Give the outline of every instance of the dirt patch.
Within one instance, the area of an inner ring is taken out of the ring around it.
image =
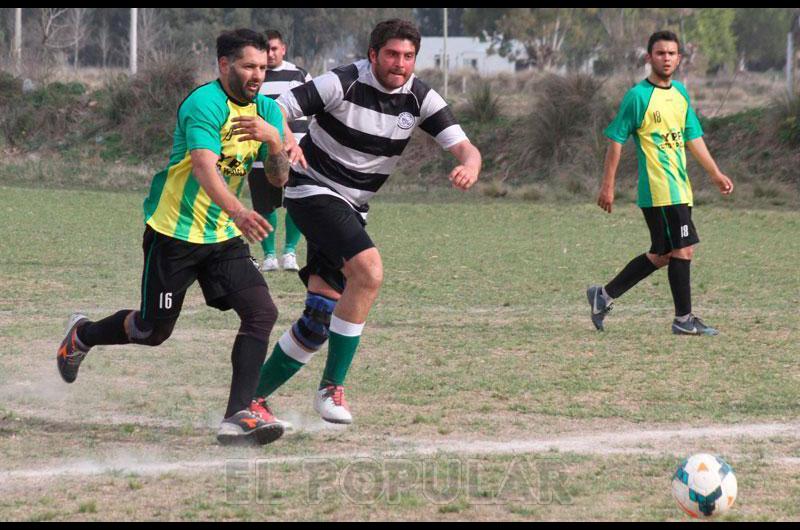
[[[765,440],[781,437],[797,438],[800,434],[800,423],[763,423],[759,424],[724,425],[701,427],[640,428],[633,430],[590,431],[559,436],[498,441],[481,439],[449,438],[437,440],[422,440],[410,438],[390,438],[387,444],[343,444],[352,447],[360,447],[355,451],[329,451],[286,456],[257,454],[256,458],[278,464],[295,464],[311,459],[335,459],[384,458],[446,454],[482,456],[489,455],[509,455],[558,452],[604,456],[624,454],[685,454],[685,449],[702,441],[713,447],[723,439]],[[171,444],[165,443],[157,449],[139,446],[126,453],[119,453],[96,459],[81,459],[55,465],[0,471],[0,485],[26,480],[39,481],[64,476],[78,476],[97,475],[114,472],[141,475],[157,475],[167,473],[196,473],[223,468],[233,457],[254,457],[253,452],[240,452],[222,457],[172,461],[166,454],[159,456]],[[310,420],[306,425],[299,422],[290,438],[329,429]],[[60,429],[53,429],[53,435],[60,436],[75,431],[78,425],[60,424]],[[776,456],[774,460],[787,465],[800,465],[800,458],[789,456]],[[165,434],[177,438],[187,434],[172,428],[164,428]],[[110,433],[119,433],[115,428]]]

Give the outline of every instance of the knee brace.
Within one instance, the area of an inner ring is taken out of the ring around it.
[[[313,351],[319,350],[328,338],[331,316],[336,305],[336,301],[321,295],[309,292],[306,299],[306,306],[302,316],[292,327],[292,334],[296,339],[306,350]]]
[[[131,343],[150,346],[157,346],[163,343],[171,334],[177,319],[164,320],[153,323],[142,319],[139,311],[132,311],[125,319],[124,324],[125,330]]]

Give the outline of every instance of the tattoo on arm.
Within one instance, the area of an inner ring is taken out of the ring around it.
[[[288,179],[289,168],[290,166],[288,156],[284,151],[280,151],[274,154],[270,154],[265,164],[265,172],[269,180],[273,185],[277,185],[276,183],[280,182],[282,187]]]

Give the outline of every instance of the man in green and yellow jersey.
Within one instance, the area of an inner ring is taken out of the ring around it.
[[[623,145],[632,134],[638,157],[638,205],[642,210],[650,232],[651,244],[650,251],[635,258],[605,286],[593,285],[588,288],[587,295],[591,308],[591,319],[596,328],[602,331],[604,318],[611,309],[613,301],[657,269],[668,266],[668,277],[675,307],[675,317],[672,324],[672,333],[690,335],[716,335],[719,331],[707,325],[692,313],[690,278],[690,266],[694,248],[699,239],[691,217],[693,201],[692,190],[686,169],[686,146],[724,195],[733,192],[733,182],[718,169],[703,140],[703,130],[691,105],[688,93],[683,85],[671,79],[681,60],[678,37],[670,31],[660,31],[650,36],[646,58],[651,67],[650,75],[627,92],[622,101],[618,114],[605,132],[610,141],[605,160],[604,175],[597,204],[611,214],[614,197],[614,183]]]
[[[262,216],[244,207],[238,197],[251,167],[256,160],[264,161],[268,179],[280,187],[288,177],[289,154],[284,151],[282,112],[272,100],[258,94],[267,66],[267,43],[263,36],[246,28],[223,33],[217,40],[219,79],[194,89],[179,106],[169,167],[155,176],[144,205],[143,267],[140,310],[124,309],[95,322],[80,314],[72,315],[56,359],[62,378],[69,383],[75,381],[80,364],[92,346],[129,343],[158,346],[170,336],[178,318],[187,289],[197,280],[208,305],[221,310],[234,309],[242,321],[231,354],[233,373],[227,410],[217,436],[220,443],[268,443],[283,435],[283,426],[262,404],[253,400],[270,333],[278,315],[264,278],[257,269],[242,235],[249,240],[262,240],[272,228]]]

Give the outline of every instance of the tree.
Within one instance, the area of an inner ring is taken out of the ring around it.
[[[522,9],[500,8],[479,9],[475,8],[465,10],[463,20],[466,31],[470,34],[489,38],[492,42],[492,48],[502,56],[517,60],[526,65],[541,68],[550,68],[561,66],[582,67],[588,59],[594,59],[602,72],[610,72],[622,68],[626,69],[639,64],[647,36],[657,29],[661,29],[668,22],[667,9],[651,8],[526,8]],[[515,50],[515,41],[519,42],[525,50],[526,57]]]
[[[598,41],[603,44],[597,47],[597,51],[602,63],[602,70],[606,72],[635,69],[640,67],[643,63],[648,38],[654,31],[669,29],[678,30],[678,23],[676,19],[680,17],[680,13],[674,9],[656,8],[609,8],[599,9],[595,8],[587,10],[592,21],[602,29],[602,36]]]
[[[466,8],[462,17],[465,34],[481,37],[493,36],[498,30],[498,23],[511,8]]]
[[[389,18],[402,18],[408,20],[413,19],[411,8],[361,8],[357,10],[349,8],[305,9],[287,8],[264,8],[252,10],[253,26],[260,29],[274,28],[280,30],[287,44],[289,57],[301,57],[303,66],[316,72],[323,71],[331,66],[331,62],[340,63],[356,57],[366,57],[369,34],[376,23]]]
[[[414,17],[422,35],[425,36],[441,36],[443,33],[443,8],[413,8]],[[462,22],[464,14],[467,8],[448,8],[448,36],[465,36],[465,31]]]
[[[67,36],[67,41],[64,45],[73,47],[73,69],[78,70],[80,50],[89,34],[92,16],[91,9],[87,8],[71,8],[68,15],[66,32]]]
[[[733,24],[736,14],[733,8],[699,8],[694,10],[693,16],[687,21],[685,41],[694,45],[696,53],[700,54],[706,63],[706,72],[715,72],[722,68],[731,70],[735,67],[737,55],[736,48],[736,37],[733,31]]]
[[[138,55],[142,60],[143,65],[157,58],[160,52],[165,51],[168,29],[156,8],[140,8],[138,14]]]
[[[563,50],[566,39],[576,29],[572,26],[579,23],[579,17],[575,14],[580,10],[563,8],[496,8],[480,9],[468,9],[464,16],[464,24],[468,32],[491,40],[490,51],[495,52],[521,65],[543,69],[549,69],[564,64],[566,60]]]
[[[737,37],[736,45],[738,58],[741,59],[747,69],[761,71],[773,68],[779,69],[785,66],[786,36],[796,9],[786,8],[766,8],[754,9],[738,8],[731,28]]]
[[[110,54],[112,47],[112,39],[111,24],[108,17],[103,14],[103,10],[102,9],[99,16],[100,18],[100,23],[96,32],[96,41],[100,54],[102,68],[107,68]]]
[[[45,50],[50,49],[56,49],[62,47],[60,38],[66,27],[66,16],[68,12],[68,8],[39,8],[39,14],[38,23],[40,31],[40,44]]]

